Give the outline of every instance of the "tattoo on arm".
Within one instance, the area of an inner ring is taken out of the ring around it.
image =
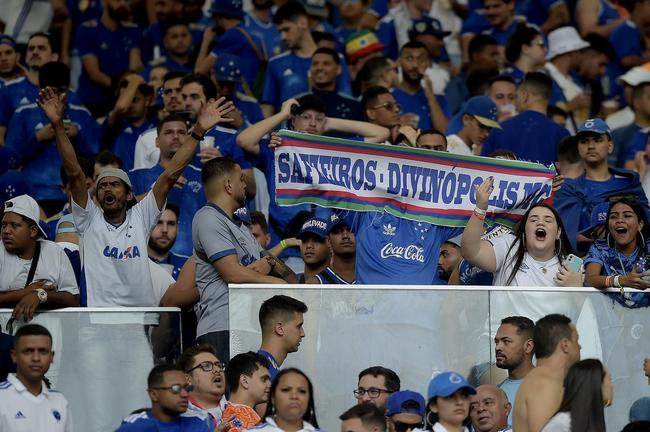
[[[270,274],[279,277],[283,279],[288,283],[297,284],[298,280],[297,276],[284,262],[272,255],[266,255],[265,259],[267,259],[271,268]]]

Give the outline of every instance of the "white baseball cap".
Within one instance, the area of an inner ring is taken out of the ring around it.
[[[552,31],[548,36],[548,44],[549,48],[547,56],[547,60],[550,60],[560,55],[581,50],[590,46],[590,44],[581,38],[576,29],[571,26],[565,26]]]
[[[5,202],[4,207],[4,213],[15,213],[23,216],[33,221],[38,227],[42,235],[47,239],[47,235],[40,225],[39,223],[40,219],[40,210],[38,204],[31,196],[24,194],[11,199]]]
[[[642,65],[634,67],[629,70],[624,74],[618,77],[617,82],[625,84],[635,87],[643,83],[650,82],[650,63],[646,63]]]

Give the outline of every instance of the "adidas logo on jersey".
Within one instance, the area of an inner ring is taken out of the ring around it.
[[[127,248],[123,251],[120,251],[119,248],[115,247],[106,246],[103,252],[104,256],[111,258],[118,259],[122,259],[126,260],[127,259],[140,257],[141,255],[137,246],[131,246]]]
[[[26,97],[24,97],[20,100],[19,105],[27,105],[31,103],[29,99]]]
[[[390,223],[387,225],[383,225],[383,234],[385,235],[394,236],[396,233],[396,227],[392,226]]]
[[[19,410],[15,416],[15,419],[26,419],[26,416],[25,418],[24,414],[20,411]]]

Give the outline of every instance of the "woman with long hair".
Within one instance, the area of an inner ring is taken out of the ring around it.
[[[462,375],[454,372],[445,372],[437,375],[430,381],[427,394],[428,400],[427,408],[425,417],[426,429],[435,432],[468,432],[470,404],[470,395],[476,394],[476,390],[470,385]]]
[[[650,258],[647,253],[649,245],[645,242],[650,232],[650,224],[643,208],[634,197],[623,197],[611,200],[605,223],[605,238],[597,240],[590,248],[585,261],[587,283],[599,289],[629,287],[644,290],[650,288]],[[625,307],[642,307],[650,305],[650,296],[645,293],[631,292],[606,294]]]
[[[254,428],[260,432],[311,432],[318,431],[318,424],[315,409],[313,385],[305,373],[295,368],[288,368],[280,371],[272,383],[269,394],[269,399],[265,415],[265,423]]]
[[[609,373],[599,360],[593,359],[586,359],[576,363],[570,368],[564,381],[564,395],[559,410],[549,421],[542,430],[542,432],[605,432],[604,407],[611,405],[613,396],[613,387]]]
[[[573,252],[559,215],[553,208],[543,203],[535,204],[525,213],[512,234],[506,234],[490,240],[480,240],[484,230],[484,220],[488,207],[489,197],[493,190],[493,178],[489,177],[475,189],[476,207],[467,224],[461,243],[461,255],[471,263],[482,270],[494,273],[494,286],[582,286],[582,273],[572,271],[563,263],[567,256]]]

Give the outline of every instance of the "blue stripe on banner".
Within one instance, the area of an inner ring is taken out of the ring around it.
[[[15,25],[11,36],[16,41],[20,32],[30,12],[34,2],[34,0],[28,0],[24,2],[23,7],[19,15]]]

